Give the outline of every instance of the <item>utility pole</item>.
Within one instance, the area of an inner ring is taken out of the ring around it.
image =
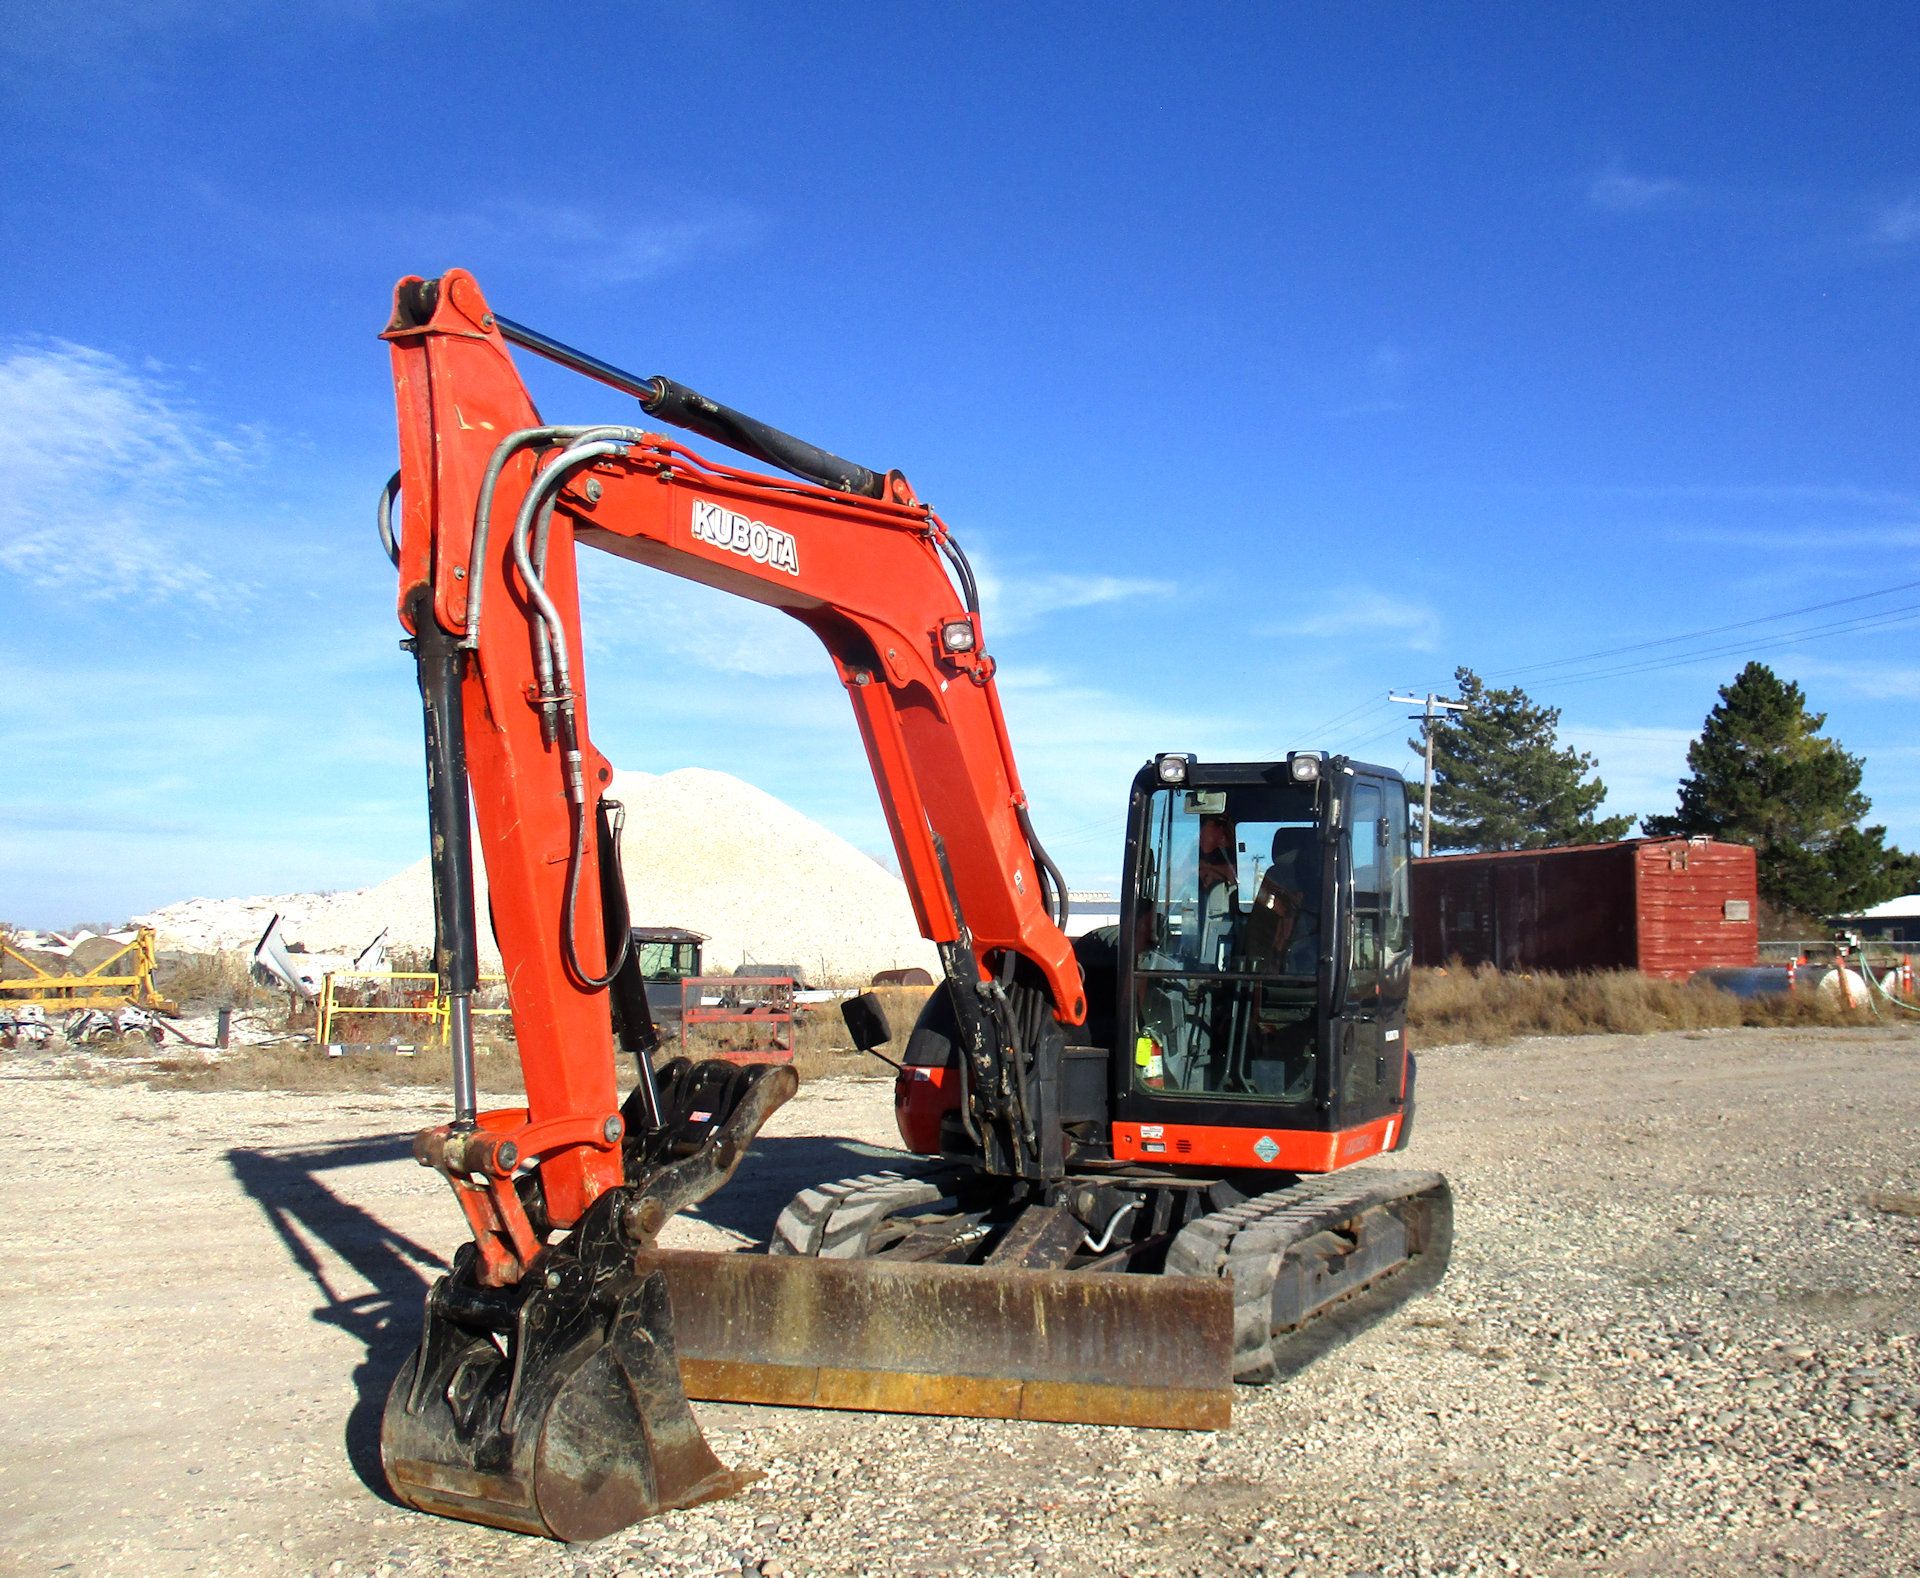
[[[1424,725],[1425,763],[1422,824],[1420,853],[1422,858],[1431,853],[1432,843],[1431,817],[1432,813],[1434,720],[1437,708],[1441,713],[1448,711],[1463,712],[1469,710],[1467,704],[1438,698],[1435,693],[1429,692],[1424,697],[1423,712],[1408,715],[1414,721],[1421,721]],[[1421,705],[1422,697],[1389,693],[1389,701]]]

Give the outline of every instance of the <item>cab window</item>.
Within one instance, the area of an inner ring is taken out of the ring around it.
[[[1353,917],[1349,933],[1348,998],[1352,1003],[1372,1003],[1379,997],[1384,969],[1386,943],[1388,825],[1385,818],[1384,796],[1379,782],[1362,779],[1353,786],[1348,829],[1349,868],[1347,881]]]

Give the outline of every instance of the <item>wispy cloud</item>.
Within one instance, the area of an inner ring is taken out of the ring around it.
[[[1414,356],[1400,343],[1389,340],[1376,344],[1366,356],[1361,376],[1366,393],[1333,408],[1330,414],[1338,419],[1399,414],[1409,409],[1409,401],[1404,397]]]
[[[777,679],[826,676],[830,663],[815,636],[787,615],[721,591],[596,552],[580,554],[580,580],[589,648],[611,653],[642,652],[669,654],[715,673]]]
[[[503,258],[538,262],[550,273],[563,273],[588,286],[625,286],[654,279],[716,249],[732,249],[751,240],[762,227],[758,217],[742,206],[720,204],[695,215],[669,218],[575,205],[497,199],[460,211],[430,211],[393,217],[392,228],[403,229],[412,245],[439,248],[445,256],[476,260],[475,266]]]
[[[0,570],[35,587],[89,600],[129,598],[213,601],[240,591],[232,582],[217,578],[192,539],[205,502],[221,493],[233,474],[252,465],[260,440],[255,429],[219,427],[154,368],[137,369],[107,352],[63,341],[18,345],[0,356],[0,462],[8,481],[0,495]]]
[[[1861,698],[1890,701],[1920,701],[1920,666],[1800,657],[1794,660],[1793,668],[1796,678],[1830,682]],[[1911,626],[1901,632],[1904,637],[1911,638]]]
[[[1658,483],[1654,484],[1602,484],[1591,489],[1594,493],[1617,496],[1759,503],[1773,505],[1821,504],[1915,512],[1920,510],[1920,492],[1848,484],[1798,483]]]
[[[1148,599],[1170,599],[1179,595],[1181,589],[1173,582],[1159,579],[1094,573],[1081,574],[1057,572],[1019,573],[1005,571],[977,554],[975,566],[989,646],[1001,634],[1015,634],[1031,629],[1050,615]]]
[[[1436,651],[1443,630],[1438,610],[1416,600],[1361,587],[1333,588],[1316,594],[1286,623],[1261,626],[1255,633],[1265,637],[1332,637],[1365,632],[1376,644],[1421,652]]]
[[[1563,723],[1559,731],[1560,742],[1595,758],[1596,769],[1607,790],[1604,813],[1642,815],[1669,811],[1676,800],[1678,784],[1687,770],[1685,757],[1697,731],[1683,728],[1651,728],[1635,725],[1587,725]]]
[[[1586,201],[1591,207],[1613,213],[1630,213],[1643,212],[1673,203],[1688,193],[1688,186],[1677,178],[1650,176],[1627,170],[1617,161],[1613,161],[1590,179],[1585,190]]]
[[[1908,246],[1920,241],[1920,196],[1909,195],[1896,200],[1878,204],[1871,213],[1865,237],[1871,244],[1891,248]]]

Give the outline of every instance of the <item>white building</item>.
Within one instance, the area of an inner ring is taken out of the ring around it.
[[[1864,941],[1920,944],[1920,893],[1896,898],[1867,909],[1857,915],[1837,918],[1837,924],[1859,933]]]
[[[1120,907],[1117,896],[1108,890],[1068,890],[1069,918],[1065,931],[1068,936],[1076,938],[1101,927],[1119,925]]]

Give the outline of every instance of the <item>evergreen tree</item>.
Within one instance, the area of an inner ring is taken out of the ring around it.
[[[1782,681],[1767,665],[1751,661],[1719,694],[1720,698],[1688,752],[1689,776],[1681,781],[1676,813],[1643,819],[1649,835],[1707,835],[1751,844],[1757,850],[1759,891],[1770,903],[1814,916],[1856,911],[1907,890],[1915,874],[1915,858],[1885,845],[1885,827],[1858,827],[1871,804],[1860,788],[1863,762],[1820,734],[1826,715],[1809,713],[1799,685]]]
[[[1469,710],[1434,719],[1434,828],[1429,850],[1458,849],[1497,850],[1601,842],[1625,836],[1633,817],[1596,818],[1606,793],[1604,783],[1590,776],[1595,765],[1592,757],[1556,743],[1560,709],[1537,706],[1518,688],[1490,689],[1471,670],[1461,666],[1455,674],[1458,697]],[[1424,736],[1409,744],[1424,752]]]

